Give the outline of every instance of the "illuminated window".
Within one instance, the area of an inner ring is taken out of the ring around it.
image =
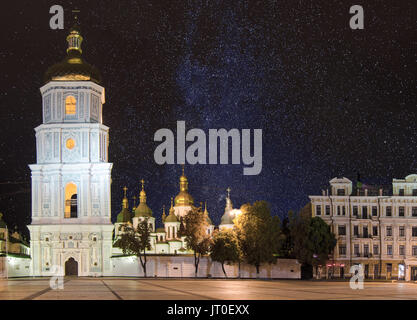
[[[67,96],[65,100],[65,114],[68,115],[75,115],[76,113],[76,101],[75,97],[71,96]]]
[[[65,190],[65,218],[77,218],[77,187],[73,182],[72,184],[71,182],[66,185]]]

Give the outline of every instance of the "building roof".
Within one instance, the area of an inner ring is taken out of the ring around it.
[[[116,222],[119,223],[124,223],[131,222],[132,218],[132,214],[129,210],[129,209],[124,207],[121,211],[117,216],[117,218]]]

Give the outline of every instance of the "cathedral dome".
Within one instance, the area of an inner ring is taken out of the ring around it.
[[[70,29],[70,33],[67,37],[68,46],[67,51],[67,57],[62,61],[50,67],[45,74],[44,81],[46,83],[50,81],[92,81],[97,83],[101,83],[101,75],[97,68],[89,64],[82,59],[81,43],[83,39],[80,33],[78,26],[75,26]]]
[[[146,193],[144,189],[144,180],[142,179],[141,181],[142,185],[142,189],[140,193],[140,202],[136,209],[135,210],[135,217],[152,217],[152,210],[147,206],[146,201]]]
[[[175,198],[175,206],[188,206],[193,205],[194,201],[193,197],[187,192],[185,191],[180,191],[178,195]]]
[[[234,224],[233,219],[230,214],[230,212],[225,212],[221,219],[221,225],[232,224]]]
[[[178,218],[177,218],[173,212],[172,214],[170,213],[165,220],[164,223],[175,222],[179,222]]]
[[[152,210],[148,207],[146,203],[140,203],[136,209],[135,210],[135,217],[152,217]]]
[[[128,201],[126,193],[127,192],[127,188],[126,186],[123,188],[124,192],[124,197],[122,201],[122,208],[121,212],[117,215],[117,219],[116,222],[119,223],[124,223],[131,222],[132,216],[132,214],[128,208]]]
[[[184,166],[182,169],[182,175],[180,178],[180,191],[176,197],[175,198],[175,206],[190,206],[194,204],[194,200],[192,196],[188,193],[188,180],[184,173]]]
[[[173,201],[172,197],[171,199],[171,205],[170,209],[169,214],[164,220],[164,223],[175,222],[179,222],[179,221],[174,212]]]
[[[117,215],[117,223],[124,223],[131,222],[131,219],[132,215],[130,211],[127,208],[123,208],[121,212]]]

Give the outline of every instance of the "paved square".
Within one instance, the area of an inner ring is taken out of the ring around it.
[[[273,280],[238,280],[232,279],[228,280],[206,279],[154,279],[132,278],[77,278],[65,277],[63,290],[52,290],[49,286],[49,278],[32,278],[0,280],[0,299],[53,300],[87,300],[91,299],[108,300],[152,300],[156,299],[169,300],[190,300],[194,299],[215,300],[287,300],[311,299],[340,300],[351,299],[355,300],[394,299],[417,299],[417,283],[365,282],[363,290],[351,290],[348,282],[332,281]]]

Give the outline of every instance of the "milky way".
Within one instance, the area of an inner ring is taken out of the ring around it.
[[[0,208],[10,226],[17,224],[22,230],[30,221],[30,172],[27,164],[35,162],[35,137],[33,128],[42,123],[40,88],[43,84],[43,75],[48,67],[64,58],[66,46],[65,38],[73,20],[71,9],[80,9],[79,19],[84,40],[82,47],[84,59],[100,69],[106,91],[103,121],[110,129],[109,161],[114,163],[112,175],[112,219],[121,209],[122,187],[127,185],[129,197],[139,193],[140,179],[145,179],[148,202],[159,222],[162,209],[178,191],[178,180],[181,170],[179,165],[158,166],[152,156],[157,144],[152,135],[160,128],[176,129],[176,120],[185,120],[187,128],[263,129],[263,171],[257,176],[242,175],[243,165],[188,165],[185,170],[190,182],[190,192],[198,203],[206,200],[213,222],[218,225],[224,209],[226,188],[230,186],[234,206],[263,199],[270,202],[273,213],[284,217],[290,209],[298,210],[307,203],[309,194],[319,194],[333,176],[346,176],[354,181],[358,171],[365,182],[383,184],[416,172],[416,41],[414,7],[413,1],[365,1],[365,29],[353,31],[349,27],[349,7],[354,4],[346,1],[102,1],[68,1],[65,5],[65,30],[49,30],[50,1],[16,1],[2,8],[0,59],[0,117],[2,121],[0,144]]]

